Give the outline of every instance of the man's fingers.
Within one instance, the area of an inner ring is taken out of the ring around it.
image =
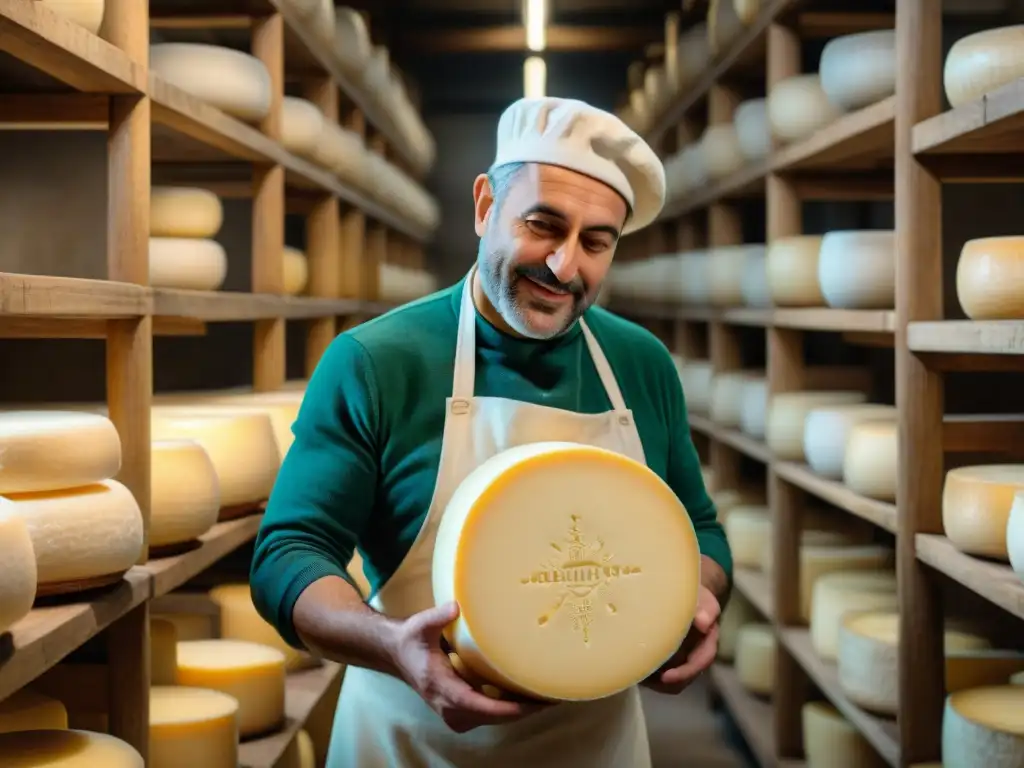
[[[719,630],[716,624],[708,632],[699,644],[689,656],[686,662],[680,666],[665,671],[660,678],[660,682],[666,685],[676,685],[687,681],[706,669],[714,660],[717,650]]]
[[[422,611],[413,618],[416,622],[416,629],[425,636],[439,639],[444,628],[457,618],[459,614],[459,608],[457,603],[453,601]]]
[[[439,673],[439,682],[438,691],[443,699],[452,707],[478,715],[502,719],[518,717],[526,713],[524,705],[516,702],[490,697],[476,690],[449,667],[447,671]]]

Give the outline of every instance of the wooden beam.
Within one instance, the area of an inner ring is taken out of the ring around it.
[[[522,51],[527,51],[525,28],[520,24],[466,29],[454,29],[426,33],[421,30],[415,33],[405,33],[399,39],[396,49],[416,53],[476,53]],[[558,52],[602,51],[643,49],[647,45],[661,42],[664,34],[662,27],[594,27],[555,25],[547,28],[547,50]]]

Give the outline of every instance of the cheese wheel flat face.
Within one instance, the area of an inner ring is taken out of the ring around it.
[[[153,686],[150,691],[149,768],[181,768],[185,766],[200,766],[212,768],[234,768],[238,765],[239,715],[239,703],[229,695],[218,691],[180,686]]]
[[[286,246],[283,255],[283,294],[291,296],[299,295],[305,290],[308,280],[308,263],[305,254],[300,250]]]
[[[771,520],[768,508],[764,506],[735,506],[728,511],[724,525],[726,533],[733,555],[734,564],[739,567],[751,568],[760,570],[762,563],[762,552],[771,535]]]
[[[713,179],[723,178],[737,171],[743,166],[745,159],[741,150],[735,125],[730,123],[709,126],[706,130],[701,139],[703,146],[709,175]]]
[[[767,109],[767,102],[763,97],[742,102],[737,107],[734,114],[734,124],[736,128],[738,144],[740,151],[746,160],[753,161],[766,157],[771,151],[771,131],[768,120]]]
[[[33,730],[0,734],[0,764],[6,768],[100,768],[146,768],[144,761],[136,750],[124,741],[105,734],[74,730]]]
[[[822,88],[831,104],[844,112],[863,108],[882,100],[894,94],[896,87],[896,36],[894,28],[846,35],[831,39],[822,50],[819,71]]]
[[[770,696],[774,690],[776,678],[776,663],[777,641],[774,629],[771,624],[761,623],[747,623],[740,628],[737,635],[734,666],[740,683],[750,692],[763,696]]]
[[[5,632],[30,613],[35,599],[38,575],[36,560],[32,539],[28,526],[20,517],[0,514],[0,634]]]
[[[749,381],[745,384],[742,397],[740,427],[743,432],[758,439],[763,439],[765,434],[768,404],[768,384],[766,379],[757,381]]]
[[[33,730],[63,730],[68,728],[68,714],[64,704],[57,700],[26,688],[16,692],[0,702],[0,733],[4,733]]]
[[[837,659],[840,629],[845,616],[863,611],[893,609],[898,608],[896,573],[885,571],[838,571],[821,575],[813,584],[811,590],[810,629],[812,645],[820,657],[829,660]]]
[[[150,46],[149,61],[151,71],[162,79],[227,114],[248,122],[259,122],[269,113],[272,93],[270,75],[263,63],[255,56],[225,47],[195,43],[159,43]]]
[[[113,477],[119,472],[122,458],[120,438],[114,425],[107,417],[98,414],[68,411],[0,411],[0,494],[52,491],[89,484]]]
[[[893,309],[895,305],[895,279],[896,269],[895,246],[895,232],[891,230],[862,230],[858,231],[834,231],[826,234],[821,242],[818,264],[818,280],[825,303],[830,307],[844,309]]]
[[[766,247],[761,244],[744,246],[745,252],[743,272],[741,279],[741,291],[744,305],[751,307],[764,308],[770,307],[772,302],[767,273],[767,254]]]
[[[807,768],[886,768],[887,764],[859,731],[829,702],[815,701],[806,703],[802,709],[803,743]]]
[[[866,403],[843,406],[827,406],[810,411],[805,419],[804,440],[804,455],[808,464],[817,474],[830,479],[841,480],[849,435],[854,425],[864,421],[879,420],[895,420],[897,414],[894,406]]]
[[[795,391],[778,393],[772,396],[769,404],[765,434],[767,445],[779,459],[789,461],[805,461],[804,442],[807,416],[814,410],[821,407],[860,404],[867,400],[865,393],[852,391]]]
[[[1007,532],[1010,512],[1017,492],[1024,491],[1024,465],[983,465],[956,468],[947,472],[943,493],[942,513],[944,532],[953,545],[962,552],[1008,561]]]
[[[189,440],[158,440],[151,444],[151,514],[149,538],[150,546],[159,547],[187,542],[198,538],[216,523],[221,505],[219,485],[215,468],[209,456],[198,442]]]
[[[149,244],[150,285],[155,288],[212,291],[221,288],[227,273],[227,258],[224,248],[216,240],[173,237],[150,237]]]
[[[1024,762],[1024,719],[1021,715],[1024,710],[1024,686],[1003,685],[983,687],[960,691],[947,697],[942,727],[942,745],[943,763],[960,768],[1015,768]]]
[[[744,303],[743,290],[743,279],[746,262],[747,247],[743,246],[725,246],[713,248],[709,252],[709,280],[711,301],[714,305],[724,307],[740,306]]]
[[[957,264],[956,285],[958,299],[967,317],[974,320],[1024,319],[1024,248],[1024,236],[1006,236],[969,240],[963,247]]]
[[[209,190],[198,188],[153,186],[151,190],[150,211],[150,235],[154,237],[207,239],[215,237],[220,230],[223,223],[223,206],[219,197]]]
[[[767,108],[769,121],[773,135],[778,139],[785,142],[797,141],[805,138],[831,123],[841,115],[842,111],[834,106],[826,96],[817,73],[799,75],[782,80],[771,88],[767,98]]]
[[[945,93],[951,105],[955,108],[980,99],[985,95],[1024,76],[1024,57],[1022,53],[1024,42],[1024,25],[1014,25],[980,31],[957,40],[951,47],[945,60],[943,76]]]
[[[453,649],[472,670],[500,687],[534,697],[555,700],[587,700],[605,697],[626,689],[651,675],[679,649],[696,611],[700,555],[690,516],[669,487],[644,465],[608,450],[571,443],[545,442],[508,449],[482,464],[462,482],[447,507],[438,530],[433,559],[433,591],[438,605],[455,599],[462,608],[449,636]]]
[[[61,16],[83,27],[93,34],[98,34],[101,27],[105,11],[105,0],[37,0],[42,4]]]
[[[744,393],[748,384],[762,384],[766,381],[763,372],[729,371],[716,374],[712,381],[712,388],[710,408],[711,418],[717,423],[726,427],[735,428],[740,426],[744,402]]]

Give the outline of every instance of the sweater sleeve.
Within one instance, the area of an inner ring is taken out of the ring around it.
[[[352,581],[346,570],[374,504],[379,461],[377,442],[379,415],[376,380],[371,359],[357,340],[344,334],[334,340],[311,376],[293,431],[294,439],[281,468],[256,540],[250,576],[252,599],[260,615],[277,629],[286,642],[300,649],[302,644],[294,629],[292,614],[295,603],[309,584],[331,574]]]

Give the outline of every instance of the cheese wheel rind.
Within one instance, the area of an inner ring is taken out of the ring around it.
[[[121,740],[106,734],[77,730],[31,730],[0,734],[0,764],[5,768],[85,768],[90,765],[105,768],[147,768],[141,756],[132,746]]]
[[[150,237],[156,237],[209,239],[217,235],[223,225],[223,206],[219,197],[211,191],[201,188],[162,186],[152,186],[150,198]]]
[[[942,726],[942,746],[943,764],[965,768],[1018,768],[1024,753],[1024,724],[1019,716],[1024,709],[1024,686],[1005,685],[981,687],[956,692],[947,696]]]
[[[781,141],[788,142],[801,140],[829,124],[842,114],[828,99],[821,85],[820,79],[817,73],[796,75],[778,82],[770,89],[767,99],[767,113],[773,136]]]
[[[803,744],[807,768],[884,768],[888,765],[875,750],[859,730],[844,717],[832,704],[822,701],[812,701],[805,704],[802,709]]]
[[[55,699],[27,688],[23,688],[0,702],[0,733],[34,730],[63,730],[68,728],[68,713],[63,703]]]
[[[849,231],[832,231],[825,234],[821,241],[817,267],[819,286],[825,302],[830,307],[842,309],[893,309],[895,305],[896,260],[895,255],[895,232],[891,230],[853,230]]]
[[[822,237],[814,235],[800,235],[775,239],[769,243],[766,258],[767,280],[773,303],[779,306],[799,307],[822,306],[824,301],[819,280],[819,263]]]
[[[898,480],[899,447],[898,434],[898,424],[896,420],[883,419],[861,421],[851,427],[847,439],[843,467],[843,483],[851,490],[868,498],[895,503]]]
[[[215,690],[173,685],[155,685],[150,689],[149,768],[180,768],[184,766],[209,766],[213,768],[234,768],[238,763],[239,717],[239,702],[228,694]]]
[[[803,452],[808,464],[817,474],[830,479],[838,480],[842,478],[846,452],[850,431],[859,422],[877,420],[894,420],[896,416],[896,407],[887,405],[862,403],[842,406],[825,406],[811,410],[807,415],[804,426]]]
[[[265,65],[255,56],[226,47],[197,43],[175,43],[152,44],[149,53],[149,64],[152,72],[165,81],[232,116],[248,122],[256,122],[266,117],[271,108],[272,92],[270,75]]]
[[[198,442],[190,440],[157,440],[151,443],[151,498],[149,544],[153,547],[175,545],[196,539],[211,528],[217,521],[220,508],[220,489],[215,468],[208,454]]]
[[[734,667],[740,684],[750,692],[766,697],[771,696],[775,686],[776,676],[776,666],[777,640],[773,625],[761,622],[744,624],[738,631],[734,656]]]
[[[894,29],[884,29],[839,36],[828,41],[822,51],[819,67],[821,86],[830,103],[840,110],[849,111],[866,107],[894,94],[896,87],[896,34]]]
[[[321,110],[313,103],[305,99],[285,95],[282,101],[281,126],[281,143],[289,151],[297,155],[309,158],[315,154],[316,147],[323,130],[324,116]]]
[[[1012,568],[1020,579],[1024,582],[1024,492],[1016,492],[1008,516],[1006,534],[1008,558]]]
[[[817,408],[864,403],[867,398],[864,393],[853,391],[794,391],[777,393],[771,396],[769,403],[765,433],[766,444],[779,459],[790,461],[801,461],[805,458],[804,451],[804,442],[807,415]]]
[[[209,291],[217,290],[222,286],[227,274],[227,257],[224,247],[215,240],[207,239],[172,237],[150,237],[148,253],[151,287],[158,288]]]
[[[961,250],[956,269],[956,292],[962,308],[970,320],[1003,320],[1024,319],[1024,251],[1024,236],[1005,236],[974,239],[966,242]]]
[[[943,75],[944,89],[951,106],[955,108],[980,99],[985,95],[1024,76],[1024,57],[1021,52],[1024,41],[1024,25],[1013,25],[979,31],[961,38],[952,45],[945,59]]]
[[[898,600],[896,576],[894,572],[865,570],[861,571],[836,571],[822,575],[813,584],[811,590],[810,631],[812,645],[819,656],[827,660],[837,659],[841,626],[846,615],[871,610],[880,610],[898,607]]]
[[[954,546],[964,553],[1000,559],[1004,561],[1008,560],[1007,533],[1010,512],[1016,492],[1024,490],[1024,465],[983,465],[958,467],[946,473],[942,499],[942,516],[944,532]]]

